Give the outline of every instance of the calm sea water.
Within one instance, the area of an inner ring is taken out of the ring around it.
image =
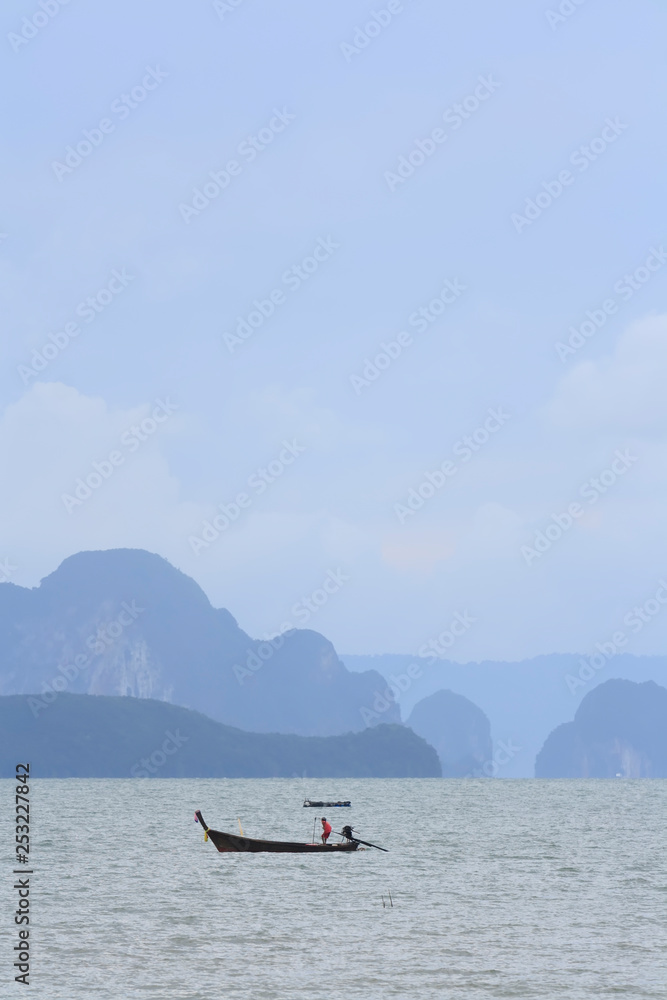
[[[307,782],[296,780],[57,780],[32,782],[33,865],[31,997],[70,1000],[205,1000],[349,1000],[353,998],[533,998],[667,997],[667,781],[348,780]],[[211,827],[235,831],[239,815],[248,836],[311,839],[315,810],[302,808],[304,795],[352,798],[353,809],[329,810],[335,830],[350,820],[364,838],[391,849],[338,856],[219,855],[192,819],[198,806]],[[13,982],[12,816],[5,806],[1,822],[5,866],[1,996],[18,996],[21,987]],[[3,803],[13,794],[10,782],[2,782]]]

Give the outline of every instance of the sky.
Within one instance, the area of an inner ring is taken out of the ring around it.
[[[158,553],[191,576],[253,636],[272,635],[287,623],[317,629],[343,653],[413,652],[465,617],[447,656],[460,662],[595,650],[639,607],[646,627],[633,632],[627,652],[663,654],[667,637],[665,507],[667,496],[667,229],[664,194],[666,5],[658,0],[571,0],[311,2],[305,0],[116,4],[23,0],[4,6],[0,25],[4,134],[0,218],[1,363],[0,368],[0,578],[32,586],[79,550],[136,546]]]

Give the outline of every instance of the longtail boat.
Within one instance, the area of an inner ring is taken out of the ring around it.
[[[200,823],[205,833],[205,840],[210,839],[219,852],[244,852],[257,853],[261,852],[280,853],[336,853],[356,851],[360,842],[356,840],[349,840],[336,844],[287,842],[263,840],[256,839],[211,829],[205,823],[201,811],[197,810],[195,814],[195,821]]]
[[[304,799],[303,807],[351,807],[351,800],[327,801],[317,801],[308,799]]]

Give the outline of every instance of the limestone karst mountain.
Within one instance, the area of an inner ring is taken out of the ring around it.
[[[559,726],[551,732],[536,760],[535,776],[539,778],[612,778],[618,776],[629,778],[667,778],[667,689],[651,681],[636,683],[626,680],[614,679],[599,685],[583,699],[572,721]]]
[[[251,638],[241,629],[229,611],[213,608],[200,586],[161,557],[142,550],[123,549],[80,553],[68,558],[34,590],[0,583],[0,694],[32,694],[48,702],[60,692],[129,696],[163,700],[202,711],[216,720],[251,731],[330,735],[365,729],[361,710],[372,704],[377,691],[387,686],[377,672],[352,673],[341,663],[330,641],[312,630],[293,630],[267,643]],[[391,704],[381,722],[400,722],[398,707]]]
[[[450,690],[464,696],[481,708],[490,721],[495,754],[501,766],[498,776],[503,778],[534,777],[535,759],[550,732],[566,720],[572,719],[579,703],[598,685],[614,677],[637,682],[653,681],[667,688],[667,656],[645,655],[618,652],[613,655],[566,653],[543,655],[519,661],[486,660],[479,662],[457,662],[428,655],[426,647],[421,655],[411,656],[406,654],[352,655],[341,653],[342,660],[351,670],[380,672],[393,685],[403,718],[407,719],[418,702],[439,690]]]
[[[441,690],[418,702],[406,723],[435,748],[441,761],[443,777],[494,776],[492,746],[489,720],[480,708],[464,696],[445,690]]]

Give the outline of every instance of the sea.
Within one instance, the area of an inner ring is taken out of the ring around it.
[[[35,780],[31,782],[30,987],[14,982],[15,924],[13,782],[3,781],[2,846],[4,864],[0,996],[53,1000],[318,1000],[558,998],[667,998],[667,780],[332,780],[297,778],[238,780],[99,779]],[[324,812],[335,830],[351,823],[360,837],[387,849],[328,856],[219,854],[193,818],[198,807],[210,827],[262,838],[311,840]],[[351,798],[351,809],[303,808],[303,798]]]

